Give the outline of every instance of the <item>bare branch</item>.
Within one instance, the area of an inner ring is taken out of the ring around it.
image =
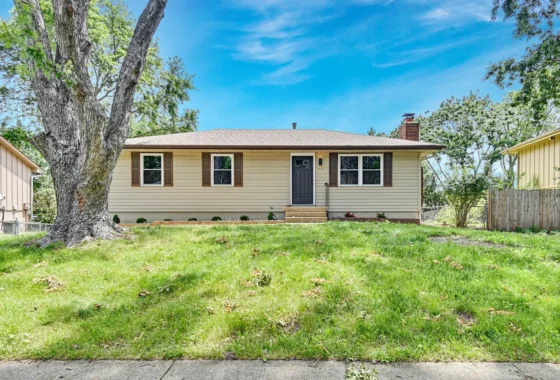
[[[140,17],[134,31],[133,36],[126,55],[122,64],[112,105],[108,127],[105,134],[105,138],[109,145],[121,146],[128,135],[130,112],[134,98],[134,94],[143,70],[145,58],[153,36],[158,26],[164,15],[164,10],[168,0],[150,0]]]

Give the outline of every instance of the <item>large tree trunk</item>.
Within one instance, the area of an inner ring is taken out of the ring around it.
[[[119,236],[121,229],[113,224],[108,212],[108,195],[112,178],[112,172],[128,135],[130,113],[137,84],[141,76],[146,55],[153,36],[162,18],[167,0],[150,0],[138,21],[126,56],[121,67],[109,115],[106,109],[96,98],[87,67],[91,44],[88,39],[87,18],[90,0],[53,0],[53,7],[57,47],[55,55],[51,50],[38,0],[30,0],[33,24],[38,36],[38,40],[45,48],[45,58],[49,65],[29,64],[35,75],[32,80],[32,86],[42,118],[44,131],[33,138],[32,142],[44,155],[51,168],[57,200],[57,215],[52,229],[48,235],[39,241],[42,246],[55,242],[63,242],[70,247],[85,240],[99,238],[107,239]],[[71,75],[66,74],[70,67]]]

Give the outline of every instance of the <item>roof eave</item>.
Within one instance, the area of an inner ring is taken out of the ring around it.
[[[208,150],[217,149],[221,150],[225,149],[240,150],[303,150],[307,149],[320,150],[417,150],[422,151],[427,150],[436,152],[445,148],[443,145],[405,145],[399,146],[395,145],[351,146],[272,146],[266,145],[258,146],[252,145],[248,146],[224,145],[168,145],[164,144],[158,145],[136,144],[124,145],[124,149],[158,149],[181,150]]]
[[[542,135],[525,141],[515,145],[512,147],[504,150],[499,153],[504,155],[509,154],[518,154],[521,150],[530,146],[551,138],[556,136],[560,136],[560,128],[555,130],[551,131]]]

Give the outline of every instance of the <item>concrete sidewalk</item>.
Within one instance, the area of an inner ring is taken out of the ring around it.
[[[179,360],[177,361],[53,361],[31,362],[0,362],[0,379],[19,380],[29,379],[38,380],[64,379],[113,380],[135,379],[142,380],[240,380],[254,379],[263,380],[291,380],[296,379],[315,380],[340,380],[345,379],[346,363],[331,361],[260,361],[256,360],[246,361],[199,361]],[[560,379],[560,365],[550,364],[500,363],[399,363],[387,365],[367,365],[367,368],[375,368],[379,380],[387,379],[402,380],[412,379],[416,380],[437,379],[467,380],[476,379],[525,380],[545,380]]]

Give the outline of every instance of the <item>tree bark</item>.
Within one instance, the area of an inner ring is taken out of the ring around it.
[[[146,55],[152,38],[162,18],[167,0],[150,0],[138,21],[126,56],[122,64],[110,114],[96,98],[95,89],[91,82],[86,65],[91,46],[88,40],[87,19],[89,0],[53,0],[53,7],[57,45],[56,56],[51,53],[49,45],[45,46],[45,58],[55,70],[50,71],[30,61],[30,66],[36,72],[31,84],[41,114],[44,131],[33,138],[32,143],[41,151],[51,168],[57,200],[57,214],[52,231],[37,243],[43,246],[56,242],[63,242],[69,247],[86,240],[99,238],[110,239],[119,236],[122,229],[114,224],[108,212],[108,196],[112,178],[112,173],[129,132],[129,119],[135,91],[142,72]],[[31,2],[33,25],[41,41],[49,41],[44,25],[38,0]],[[71,81],[54,73],[57,69],[59,73],[68,67],[67,62],[71,62]]]

